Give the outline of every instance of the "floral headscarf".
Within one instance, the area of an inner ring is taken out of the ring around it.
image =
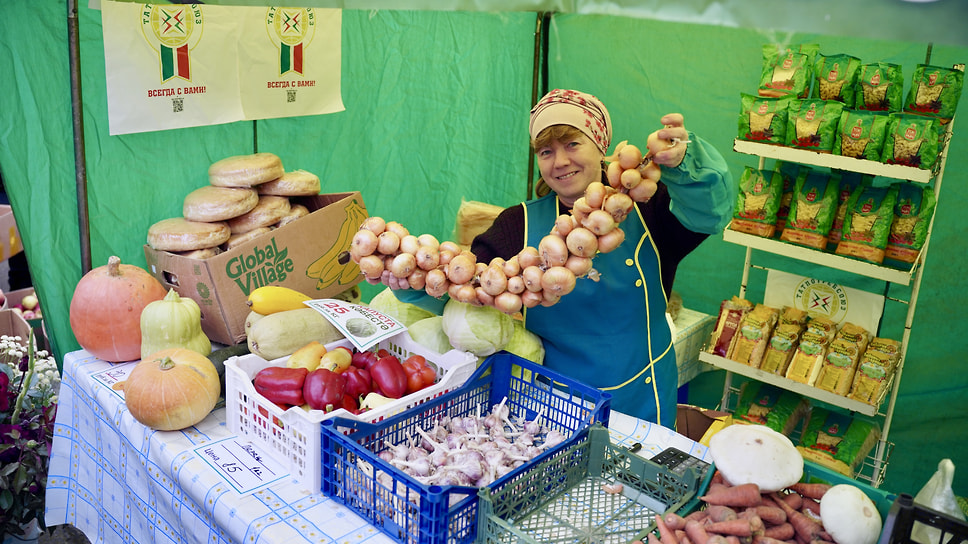
[[[532,140],[536,139],[540,132],[549,126],[561,124],[573,126],[588,136],[597,146],[604,156],[610,144],[612,129],[609,114],[603,103],[594,96],[579,91],[555,89],[544,96],[531,110],[530,123],[530,135]]]

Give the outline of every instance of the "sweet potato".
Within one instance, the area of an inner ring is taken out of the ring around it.
[[[685,528],[686,520],[685,518],[678,514],[673,512],[668,512],[663,517],[665,522],[668,527],[673,530],[682,530]]]
[[[785,522],[783,523],[766,527],[763,532],[763,536],[764,536],[778,540],[785,540],[792,539],[796,536],[792,524]]]
[[[770,504],[762,504],[749,508],[753,511],[761,518],[766,525],[778,525],[786,522],[787,516],[783,509],[778,506]]]
[[[803,542],[808,542],[822,537],[823,532],[821,524],[808,517],[799,511],[793,509],[775,493],[770,494],[776,503],[785,511],[789,523],[793,526],[797,540]]]
[[[759,505],[762,501],[762,497],[758,486],[753,483],[748,483],[730,487],[724,486],[711,486],[706,494],[701,497],[702,500],[710,504],[714,504],[735,507],[747,507]]]
[[[737,519],[737,514],[735,510],[729,506],[714,504],[710,504],[705,510],[706,516],[710,521],[715,522]]]
[[[674,531],[668,527],[661,515],[655,517],[655,521],[659,535],[660,544],[679,544]]]
[[[812,514],[819,518],[820,514],[820,505],[818,501],[812,498],[806,497],[803,500],[803,504],[799,510],[805,514],[809,511]]]
[[[789,486],[790,490],[794,491],[804,497],[816,500],[820,500],[824,494],[831,486],[830,484],[822,483],[810,483],[800,482]]]
[[[706,544],[709,538],[709,535],[705,529],[703,523],[695,520],[686,521],[685,531],[688,538],[694,543]]]
[[[705,529],[707,533],[712,533],[724,535],[732,535],[740,537],[751,537],[753,534],[752,524],[750,519],[736,518],[738,519],[718,522],[712,522],[705,525]]]

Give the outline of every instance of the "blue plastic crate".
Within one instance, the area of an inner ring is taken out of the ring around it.
[[[334,418],[322,422],[322,493],[345,505],[395,540],[410,544],[459,544],[473,542],[477,536],[478,510],[478,487],[424,485],[380,458],[378,454],[390,445],[402,444],[419,435],[415,429],[429,430],[442,416],[459,417],[489,413],[492,407],[503,402],[509,407],[511,419],[534,420],[540,413],[542,426],[566,434],[569,438],[495,481],[492,485],[497,485],[527,470],[578,440],[582,431],[595,423],[607,425],[610,412],[610,395],[507,352],[501,352],[486,359],[462,387],[375,424],[343,418]]]

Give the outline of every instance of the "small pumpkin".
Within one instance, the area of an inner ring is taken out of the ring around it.
[[[170,289],[162,300],[149,303],[143,310],[140,317],[141,339],[141,358],[166,348],[179,347],[192,350],[206,356],[212,352],[211,341],[202,330],[200,308],[193,299],[180,296],[174,289]]]
[[[189,349],[179,348],[168,348],[155,353],[141,360],[130,373],[123,385],[125,401],[129,411],[136,420],[153,429],[167,431],[184,429],[200,422],[214,409],[220,394],[220,382],[218,373],[213,364],[207,357]]]
[[[141,333],[140,320],[141,312],[147,304],[165,298],[166,290],[158,280],[144,269],[134,265],[122,264],[118,256],[111,256],[107,264],[91,270],[83,276],[76,286],[70,303],[69,318],[72,331],[80,346],[99,359],[109,362],[120,362],[138,360],[141,355]]]

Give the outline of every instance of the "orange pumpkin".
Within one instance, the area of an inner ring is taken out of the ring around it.
[[[153,429],[167,431],[184,429],[200,422],[213,410],[220,396],[220,383],[219,376],[212,361],[195,351],[182,348],[167,348],[150,355],[138,363],[123,383],[125,402],[131,415],[141,423]]]
[[[146,304],[165,298],[167,291],[157,279],[142,268],[132,265],[122,264],[117,256],[111,256],[106,265],[93,269],[83,276],[75,288],[70,305],[69,315],[72,332],[81,347],[99,359],[110,362],[132,361],[140,358],[141,340],[140,315]]]

